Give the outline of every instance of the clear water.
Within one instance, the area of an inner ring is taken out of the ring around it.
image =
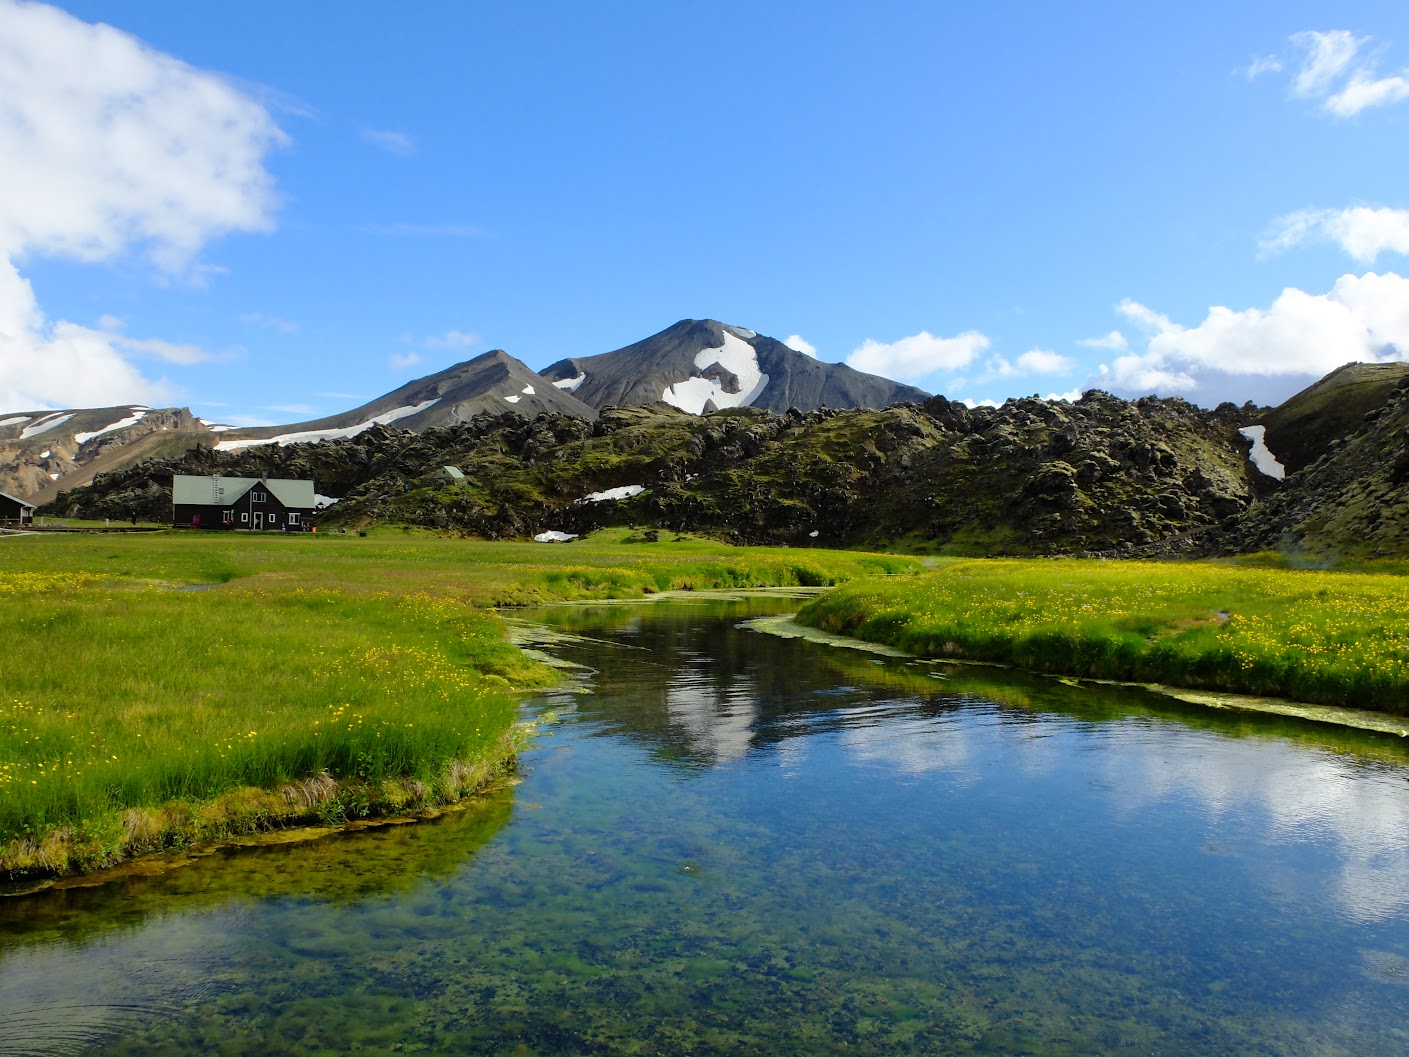
[[[547,695],[529,708],[558,710],[561,720],[527,758],[523,783],[462,814],[293,845],[218,853],[162,875],[0,902],[0,1054],[664,1054],[1409,1055],[1409,760],[1402,740],[1179,708],[1138,692],[1072,688],[1011,673],[907,664],[736,629],[736,621],[779,602],[547,610],[536,615],[592,639],[557,651],[597,670],[593,696]]]

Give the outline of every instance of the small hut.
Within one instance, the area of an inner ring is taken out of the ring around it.
[[[0,492],[0,524],[9,527],[27,527],[32,521],[33,515],[36,508],[34,504],[4,492]]]

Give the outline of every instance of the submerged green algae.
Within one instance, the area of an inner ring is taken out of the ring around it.
[[[710,613],[671,607],[577,611],[562,650],[599,674],[593,695],[550,694],[537,705],[565,718],[525,761],[525,781],[474,827],[452,820],[218,857],[137,885],[40,897],[0,929],[0,1024],[16,979],[76,980],[133,1010],[86,1037],[91,1053],[801,1054],[1266,1055],[1403,1053],[1409,990],[1395,981],[1408,956],[1405,767],[1332,741],[1293,741],[1279,731],[1312,726],[1184,707],[1113,687],[1074,688],[1021,673],[966,669],[935,680],[928,665],[758,636],[733,625],[764,606],[752,603]],[[245,890],[232,872],[247,856],[260,864]],[[24,944],[9,939],[30,920],[48,922]],[[346,890],[334,887],[345,870],[362,879]]]

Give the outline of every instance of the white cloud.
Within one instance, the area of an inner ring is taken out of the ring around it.
[[[1077,340],[1077,344],[1092,348],[1121,351],[1129,348],[1129,342],[1119,330],[1112,330],[1102,337]]]
[[[1337,117],[1349,118],[1373,107],[1389,105],[1409,98],[1409,68],[1396,75],[1380,76],[1374,55],[1362,57],[1364,48],[1372,38],[1359,37],[1347,30],[1308,31],[1295,34],[1289,39],[1304,55],[1293,79],[1291,90],[1294,97],[1319,100],[1321,109]],[[1246,70],[1249,81],[1262,74],[1282,70],[1282,64],[1274,55],[1256,59]]]
[[[978,354],[990,347],[990,339],[976,331],[968,331],[951,338],[939,338],[924,330],[917,334],[891,343],[882,343],[868,339],[847,358],[847,364],[857,370],[899,379],[918,379],[937,370],[963,368],[970,364]]]
[[[1021,371],[1002,355],[996,355],[988,359],[985,372],[976,381],[979,385],[995,378],[1009,378],[1017,376]]]
[[[458,349],[470,347],[480,343],[482,339],[478,334],[456,330],[451,330],[442,335],[426,337],[423,342],[425,347],[436,349]]]
[[[1084,394],[1085,390],[1078,386],[1064,393],[1049,393],[1046,398],[1049,401],[1063,401],[1071,403],[1078,401]]]
[[[192,365],[197,363],[210,362],[218,358],[195,345],[189,344],[178,344],[156,339],[133,339],[108,332],[107,336],[115,346],[123,350],[150,355],[170,363],[181,365]]]
[[[1260,241],[1259,248],[1265,256],[1311,240],[1328,240],[1336,243],[1348,254],[1362,263],[1373,263],[1381,252],[1409,254],[1409,209],[1375,208],[1361,206],[1338,210],[1301,210],[1274,220],[1268,235]]]
[[[389,153],[399,156],[408,156],[415,152],[415,143],[409,135],[398,131],[369,129],[363,129],[362,138],[370,144]]]
[[[1128,298],[1117,304],[1117,312],[1145,330],[1161,332],[1176,329],[1176,325],[1165,315],[1158,313],[1134,300]]]
[[[1283,64],[1278,57],[1270,55],[1255,58],[1243,71],[1249,82],[1264,74],[1280,72],[1283,68]]]
[[[393,368],[398,369],[405,369],[422,363],[422,358],[418,353],[411,352],[403,354],[393,354],[390,358],[390,363]]]
[[[1069,370],[1073,365],[1071,360],[1052,351],[1035,348],[1018,357],[1017,366],[1021,372],[1032,374],[1057,374]]]
[[[794,334],[784,339],[783,344],[793,350],[813,358],[817,357],[817,350],[813,345],[798,334]]]
[[[1390,104],[1409,98],[1409,79],[1404,76],[1391,76],[1380,78],[1358,71],[1341,90],[1327,98],[1322,106],[1339,117],[1353,116],[1368,108]]]
[[[1293,82],[1293,93],[1305,97],[1321,96],[1328,92],[1332,83],[1344,73],[1353,61],[1361,45],[1367,42],[1368,38],[1358,38],[1348,30],[1336,30],[1328,32],[1308,31],[1294,34],[1290,39],[1292,43],[1303,50],[1306,56]]]
[[[241,315],[240,319],[244,322],[270,329],[281,333],[290,334],[296,333],[301,329],[298,323],[257,312],[252,312]]]
[[[1323,296],[1288,287],[1268,309],[1212,307],[1201,324],[1188,329],[1139,303],[1126,300],[1117,309],[1129,318],[1147,321],[1153,332],[1144,353],[1131,353],[1101,367],[1095,383],[1129,395],[1152,392],[1183,395],[1206,405],[1223,400],[1277,402],[1337,367],[1351,361],[1378,362],[1409,359],[1409,280],[1392,273],[1371,274],[1344,276]]]
[[[87,24],[53,7],[0,0],[0,315],[0,406],[109,405],[118,401],[161,405],[175,393],[169,382],[147,378],[126,358],[132,351],[186,364],[206,357],[195,347],[117,335],[114,328],[94,329],[46,317],[14,262],[28,255],[66,257],[92,263],[137,253],[168,275],[198,282],[211,271],[194,259],[208,240],[228,232],[269,230],[276,204],[272,178],[262,164],[266,153],[286,140],[264,108],[219,78],[160,53],[113,27]]]
[[[1001,403],[990,398],[975,400],[967,397],[961,399],[961,402],[971,409],[980,407],[995,408],[1000,407]]]
[[[316,409],[310,405],[302,404],[288,404],[284,405],[271,405],[269,409],[275,411],[292,414],[310,414],[314,413]]]

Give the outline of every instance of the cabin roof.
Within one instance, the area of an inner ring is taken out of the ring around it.
[[[36,509],[36,504],[12,495],[6,492],[0,491],[0,498],[8,499],[24,507],[31,509]]]
[[[173,475],[173,503],[181,505],[232,506],[256,485],[262,485],[286,507],[312,510],[315,505],[314,481],[308,480],[252,478],[220,476]],[[217,479],[221,493],[216,494]]]
[[[442,467],[442,473],[449,478],[459,480],[465,477],[464,473],[456,466],[446,465]]]

